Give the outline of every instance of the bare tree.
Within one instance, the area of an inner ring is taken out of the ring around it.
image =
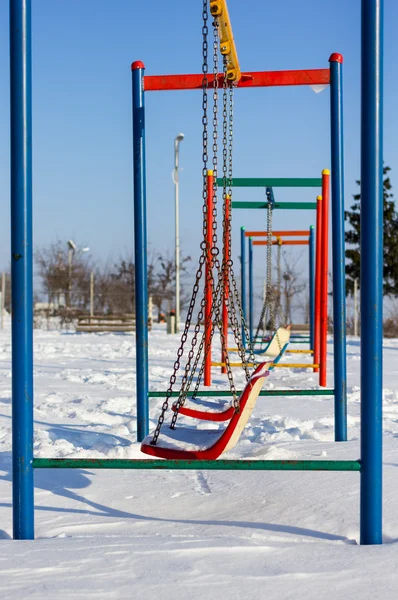
[[[175,298],[175,261],[168,254],[164,255],[158,253],[153,256],[148,268],[148,283],[149,293],[152,297],[153,303],[156,307],[160,315],[164,304],[167,303],[168,310],[172,309]],[[187,274],[187,269],[186,265],[192,260],[189,256],[181,255],[180,260],[180,270],[182,274]],[[181,307],[188,300],[183,293],[181,296]]]
[[[47,296],[48,302],[58,306],[62,304],[62,300],[68,298],[70,307],[77,308],[82,310],[86,308],[89,300],[89,289],[90,257],[86,255],[77,253],[74,255],[72,265],[69,264],[67,247],[65,242],[58,241],[46,247],[38,250],[35,252],[35,260],[42,282],[43,290]]]
[[[5,287],[6,287],[5,291],[4,306],[5,310],[9,313],[11,313],[11,276],[10,271],[5,271]],[[0,293],[1,291],[1,278],[2,276],[0,272],[0,274]]]
[[[67,305],[64,309],[56,308],[58,312],[65,322],[77,315],[71,313],[88,311],[90,304],[90,273],[94,271],[94,313],[99,314],[133,314],[135,310],[135,267],[132,256],[122,256],[110,266],[94,267],[90,258],[85,255],[76,253],[71,264],[68,259],[68,252],[66,243],[58,241],[46,247],[38,250],[35,255],[35,260],[41,280],[43,290],[47,297],[48,303],[60,308],[67,300]],[[148,273],[148,293],[152,296],[153,302],[160,313],[166,302],[171,310],[175,294],[175,268],[174,259],[155,251],[149,256]],[[181,274],[186,273],[186,265],[191,259],[187,256],[181,256]],[[186,300],[182,294],[182,303]]]
[[[294,260],[290,254],[285,254],[283,257],[283,264],[281,276],[281,294],[283,301],[283,308],[284,322],[287,324],[292,322],[293,302],[293,298],[297,306],[300,302],[300,294],[306,289],[307,285],[301,279],[301,274],[298,268],[298,263],[301,258],[299,254]]]

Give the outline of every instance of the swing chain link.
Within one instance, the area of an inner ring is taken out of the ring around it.
[[[206,181],[207,174],[208,152],[208,117],[207,113],[208,109],[208,27],[207,23],[208,19],[208,7],[207,0],[203,0],[203,6],[202,15],[203,19],[202,34],[202,55],[203,59],[202,66],[202,72],[203,76],[202,83],[202,89],[203,93],[202,98],[202,112],[203,110],[202,121],[203,128],[202,137],[202,148],[203,176]],[[203,193],[205,193],[205,189],[203,189]]]
[[[208,124],[208,89],[209,85],[208,74],[208,1],[203,0],[202,50],[203,54],[202,72],[203,76],[202,85],[202,119],[203,131],[202,136],[203,150],[202,154],[203,172],[203,240],[200,246],[202,252],[200,257],[192,294],[187,313],[185,325],[166,396],[151,443],[156,445],[172,393],[188,336],[204,267],[207,265],[203,296],[200,305],[181,384],[180,392],[175,407],[170,427],[174,429],[178,416],[179,407],[184,404],[204,348],[204,355],[195,386],[194,397],[196,396],[204,370],[206,357],[210,350],[216,324],[220,330],[222,347],[225,353],[225,362],[235,411],[239,413],[239,403],[234,382],[220,315],[224,296],[224,286],[232,266],[232,260],[223,260],[220,266],[219,251],[217,244],[217,186],[218,150],[218,48],[219,38],[217,21],[213,22],[213,133],[212,157],[213,175],[213,217],[211,245],[208,241],[208,226],[209,216],[207,212],[208,186],[208,145],[209,139]],[[231,187],[232,174],[233,108],[233,90],[230,84],[229,125],[228,127],[226,61],[224,62],[223,133],[223,171],[224,187],[223,194],[225,215],[227,161],[229,157],[228,183]],[[210,316],[206,315],[210,322],[210,335],[206,344],[206,329],[203,333],[195,357],[195,351],[206,308],[206,296],[210,287],[213,299]],[[234,304],[226,297],[224,300],[228,314],[232,315],[232,323],[235,335],[240,337]],[[225,234],[231,244],[231,229],[229,220]],[[216,287],[214,283],[213,268],[218,275]],[[236,283],[233,279],[234,293],[237,294]],[[245,365],[246,378],[250,376]],[[241,306],[238,299],[238,305],[241,313]],[[227,132],[229,143],[227,150]],[[232,188],[228,194],[232,196]]]
[[[264,337],[269,329],[272,330],[272,316],[271,318],[272,306],[272,267],[272,208],[271,199],[267,196],[268,200],[267,211],[267,235],[266,258],[266,270],[265,291],[265,295],[261,313],[254,339],[256,341],[259,335],[261,329]],[[268,308],[269,320],[266,314]]]
[[[279,338],[279,334],[276,328],[276,307],[278,300],[278,294],[277,289],[272,286],[272,234],[273,236],[272,227],[272,213],[273,209],[270,196],[268,196],[267,225],[267,286],[266,297],[270,291],[270,296],[268,305],[270,308],[270,321],[269,330],[272,335],[276,332],[276,339],[279,349],[279,354],[282,350],[282,346]]]
[[[165,414],[168,409],[169,401],[172,395],[173,387],[176,381],[177,373],[181,365],[181,359],[184,353],[184,347],[187,340],[198,293],[199,289],[199,283],[203,274],[203,267],[205,263],[207,254],[207,217],[206,210],[207,188],[208,139],[208,28],[208,4],[207,0],[203,0],[203,6],[202,15],[203,19],[202,34],[203,39],[202,44],[203,61],[202,62],[202,72],[203,76],[202,83],[202,111],[203,109],[202,120],[203,129],[202,140],[203,149],[202,156],[203,168],[202,172],[203,178],[203,240],[200,245],[202,252],[197,270],[191,298],[187,313],[187,316],[179,348],[177,352],[177,357],[173,367],[173,372],[170,378],[167,392],[151,442],[152,445],[156,445],[161,429],[165,419]],[[184,376],[186,377],[190,362],[189,358],[196,344],[196,340],[198,332],[196,325],[191,345],[191,349],[189,354]]]
[[[203,334],[192,367],[191,363],[194,355],[194,347],[197,343],[197,337],[200,331],[200,326],[205,316],[205,329],[207,325],[207,318],[212,324],[212,318],[214,306],[214,300],[212,304],[211,315],[205,315],[206,297],[209,288],[214,292],[214,283],[213,268],[218,265],[218,258],[219,250],[217,246],[217,192],[218,140],[218,24],[214,20],[213,25],[213,143],[213,156],[212,160],[213,172],[213,183],[212,236],[210,246],[207,240],[208,221],[207,206],[208,185],[207,180],[207,164],[204,170],[203,199],[203,240],[204,261],[208,267],[208,272],[205,279],[204,292],[201,302],[187,363],[185,367],[185,371],[179,396],[175,406],[170,427],[174,429],[177,421],[179,409],[184,404],[198,366],[205,342],[205,330]],[[199,388],[200,383],[204,370],[207,348],[205,348],[203,360],[197,379],[195,390]],[[210,340],[212,339],[214,329],[211,324],[211,331]],[[206,15],[207,13],[207,2],[206,4]]]

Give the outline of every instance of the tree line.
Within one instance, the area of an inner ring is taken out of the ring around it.
[[[64,309],[78,313],[87,313],[90,309],[90,282],[92,273],[94,284],[94,314],[135,314],[135,269],[133,258],[129,256],[122,256],[116,261],[103,265],[96,263],[91,255],[81,252],[72,252],[62,240],[35,251],[35,262],[41,283],[42,293],[46,299],[46,303],[56,312]],[[158,313],[175,307],[175,259],[154,250],[148,257],[148,292]],[[182,256],[180,266],[182,284],[187,271],[187,265],[191,260],[189,256]],[[185,298],[182,292],[182,304]]]
[[[398,214],[395,208],[395,204],[389,172],[392,170],[389,166],[384,166],[383,171],[383,235],[384,239],[383,262],[383,292],[385,296],[398,297]],[[350,247],[346,250],[346,256],[347,260],[346,265],[346,284],[347,294],[353,294],[354,286],[354,280],[357,280],[360,289],[360,238],[361,230],[360,207],[361,194],[360,191],[353,195],[354,202],[351,207],[351,210],[345,212],[345,219],[349,222],[350,228],[345,235],[345,240]],[[357,180],[356,184],[360,187],[361,182]]]

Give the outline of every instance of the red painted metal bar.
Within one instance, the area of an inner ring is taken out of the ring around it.
[[[222,311],[222,321],[223,335],[225,343],[226,349],[228,345],[228,311],[226,301],[229,297],[229,270],[225,268],[224,275],[224,289]],[[224,262],[226,265],[230,258],[230,239],[229,235],[230,229],[230,197],[226,195],[225,202],[224,225]],[[222,349],[222,363],[226,363],[226,350]],[[226,366],[221,366],[221,374],[227,374]]]
[[[296,86],[305,85],[328,85],[330,82],[330,68],[324,69],[293,70],[281,71],[270,71],[250,72],[242,73],[242,77],[236,87],[240,88],[261,87]],[[202,89],[203,81],[203,74],[183,74],[179,75],[144,75],[144,91],[158,91],[175,90]],[[208,87],[214,87],[214,75],[208,74]],[[222,87],[223,83],[223,74],[218,75],[218,87]]]
[[[320,355],[320,317],[321,295],[321,262],[322,258],[321,256],[322,224],[322,196],[318,196],[317,199],[316,224],[316,255],[315,278],[315,310],[314,333],[314,363],[319,365]],[[313,371],[318,373],[318,368]]]
[[[307,240],[273,240],[271,245],[309,245],[309,241]],[[268,243],[267,241],[259,240],[258,241],[254,240],[252,245],[267,245]],[[308,236],[308,231],[307,234]]]
[[[285,236],[289,237],[298,236],[304,236],[302,237],[308,236],[308,230],[296,230],[298,231],[292,230],[294,231],[273,231],[273,235],[276,236]],[[267,237],[268,233],[265,231],[249,231],[245,232],[245,237]]]
[[[327,344],[328,322],[328,254],[329,212],[330,175],[330,171],[326,169],[322,173],[322,239],[321,295],[320,330],[320,378],[319,382],[321,387],[326,387],[327,373]]]
[[[213,171],[209,170],[207,176],[207,239],[207,256],[205,272],[205,280],[207,287],[205,298],[205,347],[207,354],[205,359],[204,378],[204,386],[211,386],[211,336],[212,314],[213,290],[211,275],[211,270],[212,256],[211,251],[213,244],[213,217],[214,195],[214,190],[213,186],[214,180]]]

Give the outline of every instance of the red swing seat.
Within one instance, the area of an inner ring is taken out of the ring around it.
[[[149,455],[159,458],[183,460],[216,460],[222,453],[234,448],[252,412],[265,379],[269,374],[270,362],[259,364],[244,388],[240,398],[240,410],[238,414],[232,409],[233,413],[227,425],[220,429],[201,429],[183,426],[177,426],[174,430],[168,427],[162,430],[156,444],[152,444],[153,434],[148,435],[142,442],[141,451]]]
[[[202,420],[216,422],[221,422],[229,420],[233,417],[235,410],[230,402],[224,402],[221,406],[221,411],[220,408],[220,402],[215,402],[203,400],[199,398],[193,398],[195,399],[188,398],[189,404],[180,406],[179,410],[179,414]],[[177,409],[177,402],[172,403],[172,409],[175,413]],[[215,396],[217,395],[215,391]]]
[[[188,398],[188,404],[185,404],[179,407],[179,414],[200,420],[206,421],[219,422],[230,420],[232,418],[235,411],[233,406],[228,402],[221,403],[221,411],[220,408],[220,402],[207,401],[199,398]],[[278,363],[284,354],[288,344],[286,340],[284,332],[287,332],[288,340],[290,337],[290,326],[285,329],[283,328],[279,328],[278,333],[283,329],[283,340],[284,344],[282,349],[273,361],[274,363]],[[172,410],[177,411],[177,401],[172,404]],[[262,354],[267,355],[266,351]],[[272,370],[273,366],[269,368]]]

